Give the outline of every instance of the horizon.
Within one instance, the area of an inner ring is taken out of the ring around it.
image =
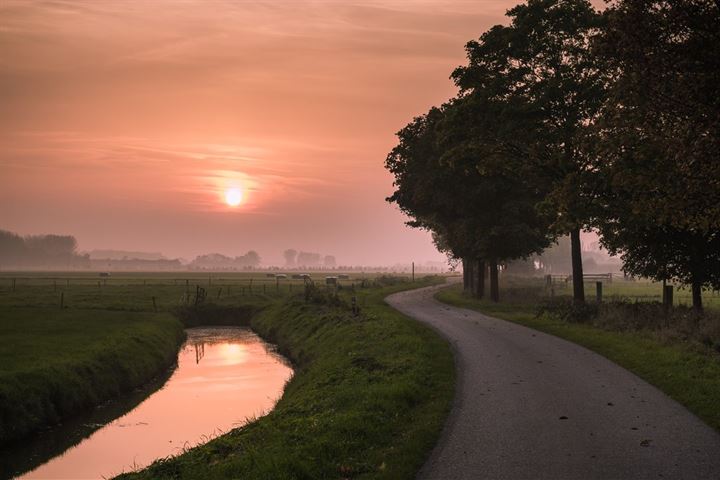
[[[118,2],[89,3],[77,1],[42,3],[7,1],[0,8],[4,20],[0,94],[6,113],[0,121],[0,163],[5,173],[0,181],[1,227],[22,235],[48,233],[76,236],[80,250],[107,249],[158,251],[169,257],[191,258],[207,251],[238,255],[255,248],[271,262],[286,248],[329,253],[348,264],[388,264],[445,260],[426,233],[403,225],[407,218],[383,199],[393,192],[392,178],[382,165],[395,140],[395,134],[407,121],[457,93],[448,75],[465,60],[464,44],[492,25],[504,22],[504,12],[516,2],[371,2],[221,3],[224,8],[207,9],[204,2],[133,4]]]

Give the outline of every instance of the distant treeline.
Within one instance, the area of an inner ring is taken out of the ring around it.
[[[17,268],[87,268],[90,264],[89,255],[81,255],[77,253],[77,242],[74,236],[66,235],[53,235],[55,234],[21,236],[10,231],[0,230],[0,269]]]
[[[329,269],[332,269],[336,267],[336,258],[331,255],[326,255],[324,256],[319,253],[300,251],[293,249],[288,249],[283,252],[283,254],[285,261],[285,266],[288,268],[307,268],[316,269],[322,267]]]
[[[496,25],[466,45],[467,61],[450,75],[458,88],[457,96],[412,121],[398,133],[399,143],[386,158],[386,168],[394,175],[396,190],[388,199],[413,219],[409,225],[431,231],[438,247],[463,264],[466,287],[483,297],[486,273],[489,269],[491,299],[499,300],[498,266],[537,255],[563,235],[569,235],[574,302],[585,302],[580,231],[596,229],[607,252],[621,256],[626,274],[691,285],[694,307],[702,310],[702,289],[720,289],[720,17],[720,3],[716,0],[616,0],[600,13],[586,0],[529,0],[507,11],[509,25]]]
[[[197,256],[188,266],[191,269],[216,270],[249,270],[257,268],[261,262],[261,258],[257,252],[250,250],[246,254],[241,256],[231,257],[218,253],[214,253]]]

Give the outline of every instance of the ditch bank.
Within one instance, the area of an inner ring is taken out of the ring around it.
[[[176,457],[159,460],[144,470],[119,477],[124,479],[161,478],[413,478],[434,445],[449,411],[454,392],[454,364],[450,346],[431,329],[400,314],[384,303],[384,297],[398,291],[435,284],[439,279],[428,279],[423,282],[407,282],[337,295],[318,290],[309,295],[299,295],[241,314],[221,311],[224,307],[206,306],[195,312],[189,311],[179,314],[181,318],[207,321],[201,310],[213,311],[215,319],[235,317],[236,324],[248,325],[266,340],[277,345],[280,353],[292,361],[295,373],[274,409],[265,416]],[[355,295],[362,311],[353,314],[349,295]]]
[[[0,311],[0,337],[4,340],[0,351],[0,446],[18,441],[66,419],[133,390],[161,374],[175,363],[178,349],[185,337],[182,324],[169,313],[145,313],[118,311],[29,308],[7,308]]]

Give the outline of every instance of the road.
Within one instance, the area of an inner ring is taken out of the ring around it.
[[[394,308],[433,327],[450,341],[454,350],[457,373],[457,389],[454,403],[440,440],[417,477],[421,479],[509,479],[720,479],[720,435],[679,404],[633,374],[597,354],[570,342],[515,324],[486,316],[480,313],[439,303],[433,297],[439,286],[392,294],[386,300]]]

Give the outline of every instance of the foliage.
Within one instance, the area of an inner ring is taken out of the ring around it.
[[[607,11],[608,26],[594,49],[613,76],[612,87],[597,129],[598,156],[596,162],[598,189],[602,191],[600,206],[595,222],[602,235],[602,241],[611,253],[621,253],[627,273],[662,280],[675,280],[693,286],[695,308],[702,309],[700,290],[704,287],[718,288],[720,284],[720,167],[716,155],[720,148],[720,37],[717,26],[720,21],[720,9],[717,2],[686,0],[667,2],[640,0],[625,0]]]

